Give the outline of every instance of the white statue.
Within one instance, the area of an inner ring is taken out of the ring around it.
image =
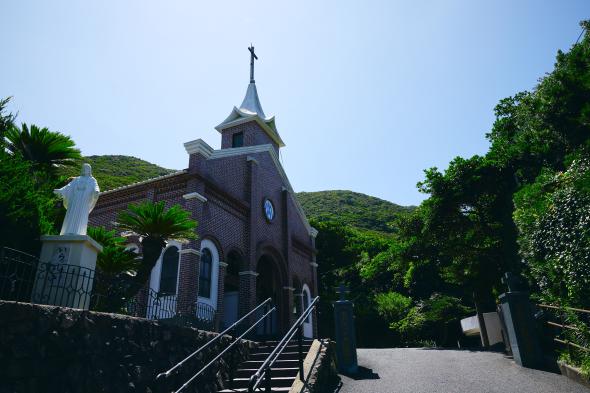
[[[74,234],[79,235],[86,235],[89,214],[92,210],[97,202],[100,190],[97,181],[91,174],[91,166],[85,162],[82,167],[81,176],[77,177],[64,187],[53,191],[62,198],[64,205],[67,210],[66,215],[61,230],[60,235]]]

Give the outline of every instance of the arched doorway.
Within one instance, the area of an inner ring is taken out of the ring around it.
[[[257,333],[263,336],[276,336],[282,329],[282,323],[287,311],[283,304],[283,281],[281,273],[274,258],[269,255],[263,255],[259,260],[257,265],[256,294],[257,305],[268,298],[271,298],[273,303],[276,307],[276,312],[272,313],[270,317],[265,319],[259,326]]]
[[[238,320],[239,312],[239,273],[242,262],[242,258],[238,251],[231,251],[227,257],[227,265],[224,280],[223,314],[223,327],[224,329],[228,327],[233,323]]]

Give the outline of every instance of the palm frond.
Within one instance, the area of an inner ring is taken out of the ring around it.
[[[12,154],[19,154],[25,159],[32,162],[34,166],[50,170],[63,166],[70,166],[75,165],[81,158],[80,151],[75,147],[75,143],[70,137],[58,132],[53,132],[45,128],[40,128],[35,125],[28,126],[23,123],[20,129],[16,126],[9,127],[5,134],[8,151]]]
[[[174,205],[167,210],[163,201],[158,203],[148,202],[133,205],[129,205],[127,210],[119,213],[117,225],[119,229],[133,232],[140,236],[164,240],[173,239],[184,240],[196,238],[195,229],[197,225],[196,221],[191,219],[188,211],[182,209],[180,205]]]

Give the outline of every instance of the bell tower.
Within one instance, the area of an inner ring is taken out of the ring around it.
[[[221,123],[215,127],[222,135],[221,149],[225,149],[270,144],[274,147],[277,153],[281,147],[285,146],[276,128],[274,116],[267,117],[262,108],[258,95],[254,77],[254,64],[258,57],[255,53],[253,45],[248,48],[250,55],[250,81],[244,98],[240,107],[234,107],[228,117]]]

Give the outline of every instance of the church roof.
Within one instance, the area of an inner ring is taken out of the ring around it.
[[[260,102],[258,95],[256,86],[254,82],[250,82],[248,86],[245,96],[239,110],[246,114],[255,114],[259,115],[263,119],[268,120],[265,115]]]
[[[286,146],[280,136],[276,127],[274,116],[267,117],[263,110],[259,99],[255,82],[251,81],[248,86],[245,96],[239,108],[234,106],[231,112],[225,120],[214,128],[220,132],[227,128],[253,120],[257,122],[261,127],[279,147]]]
[[[256,84],[252,80],[248,85],[244,99],[239,108],[234,107],[228,117],[214,128],[220,132],[227,128],[253,120],[257,122],[261,127],[280,148],[286,145],[281,138],[277,129],[274,116],[267,117],[262,109],[262,106],[258,97],[258,90],[256,90]]]

